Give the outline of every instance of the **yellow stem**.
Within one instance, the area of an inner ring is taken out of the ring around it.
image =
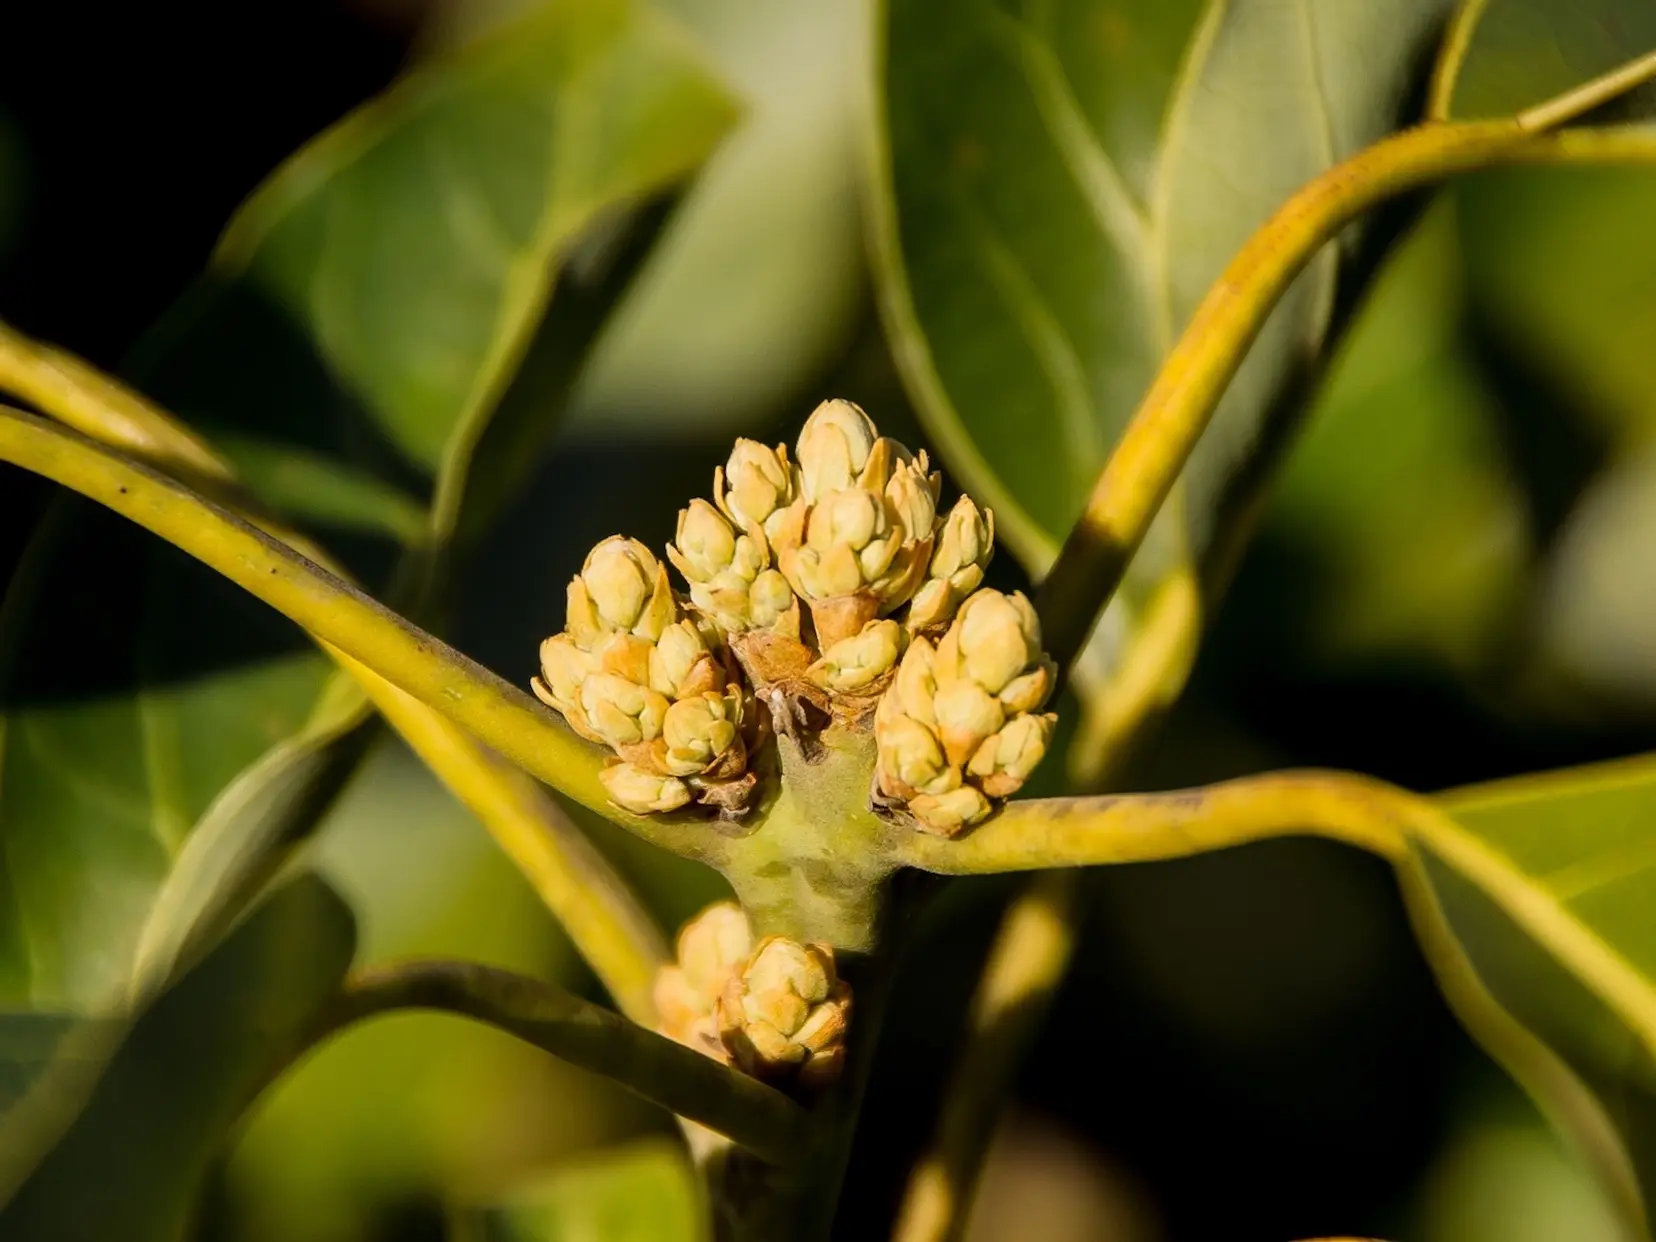
[[[1346,225],[1379,202],[1462,173],[1510,164],[1656,162],[1656,131],[1634,128],[1537,134],[1532,122],[1497,121],[1423,125],[1380,142],[1329,170],[1296,193],[1243,247],[1197,308],[1099,476],[1083,514],[1069,534],[1037,598],[1047,650],[1067,669],[1108,601],[1260,327],[1283,292],[1316,253]],[[1548,116],[1546,104],[1530,115]]]
[[[654,1021],[653,978],[669,954],[658,926],[627,885],[561,808],[520,771],[502,763],[452,723],[336,647],[323,646],[455,797],[477,817],[538,893],[624,1013],[641,1022]],[[164,468],[173,467],[210,481],[235,483],[233,467],[173,416],[75,356],[30,340],[0,323],[0,387],[24,397],[48,414],[91,437]],[[297,533],[262,523],[262,529],[342,579],[347,576],[320,548]]]
[[[1430,121],[1446,121],[1450,119],[1455,88],[1478,25],[1490,0],[1463,0],[1451,19],[1431,78],[1425,117]]]
[[[276,539],[172,479],[69,431],[23,412],[0,406],[0,458],[49,478],[125,516],[202,561],[299,624],[321,642],[345,654],[457,724],[516,764],[561,792],[659,846],[688,857],[710,860],[721,852],[718,835],[695,817],[633,816],[611,804],[598,776],[603,760],[596,748],[576,737],[529,696]]]
[[[1366,849],[1394,861],[1403,857],[1406,829],[1424,813],[1438,814],[1429,804],[1391,785],[1355,774],[1307,770],[1254,776],[1198,788],[1165,792],[1014,801],[966,836],[953,840],[916,833],[901,848],[904,864],[940,874],[979,874],[1177,858],[1295,832],[1324,836]]]

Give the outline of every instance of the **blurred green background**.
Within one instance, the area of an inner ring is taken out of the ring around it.
[[[1178,705],[1143,762],[1143,783],[1169,787],[1289,764],[1353,767],[1423,790],[1656,748],[1656,231],[1656,172],[1525,172],[1476,177],[1411,217],[1351,322]],[[1293,841],[1088,875],[1084,945],[1020,1084],[991,1163],[972,1239],[1278,1242],[1339,1231],[1443,1242],[1595,1242],[1616,1236],[1594,1184],[1451,1019],[1411,938],[1386,867],[1335,845]],[[844,0],[657,0],[744,105],[742,120],[694,181],[583,370],[557,434],[525,487],[459,566],[447,632],[461,648],[516,681],[528,679],[537,640],[559,625],[563,584],[590,543],[619,529],[659,545],[736,433],[782,440],[821,396],[851,397],[907,443],[926,444],[875,313],[862,221],[859,112],[870,19]],[[214,14],[169,2],[99,13],[28,3],[7,14],[11,66],[0,82],[0,313],[21,330],[167,387],[166,341],[226,220],[272,169],[312,135],[387,85],[402,65],[472,39],[528,0],[285,0]],[[486,1030],[438,1017],[399,1017],[351,1032],[306,1061],[265,1096],[219,1169],[201,1236],[231,1242],[404,1242],[443,1237],[448,1204],[504,1194],[527,1177],[576,1168],[592,1150],[671,1135],[666,1119],[617,1090]],[[564,939],[481,829],[396,744],[381,739],[322,830],[313,861],[357,910],[360,962],[416,953],[479,957],[598,993]],[[874,1237],[928,1128],[968,988],[1010,884],[959,884],[917,933],[875,1080],[838,1229],[845,1238]],[[1521,104],[1552,89],[1546,23],[1507,29],[1467,74],[1474,110]],[[718,892],[713,880],[604,834],[670,926]],[[11,472],[0,477],[0,546],[9,569],[48,502],[47,489]],[[216,372],[262,374],[230,334],[213,346]],[[1543,67],[1508,100],[1506,63]],[[71,626],[60,659],[97,663]],[[382,564],[385,553],[364,535],[352,563]],[[1009,554],[996,575],[1022,581]]]

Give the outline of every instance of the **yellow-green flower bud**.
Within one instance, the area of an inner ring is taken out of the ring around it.
[[[981,589],[966,600],[936,649],[923,637],[914,638],[875,712],[876,779],[881,796],[904,806],[921,828],[950,836],[989,815],[993,798],[1007,797],[1021,786],[1046,752],[1056,717],[1035,712],[1052,690],[1053,669],[1040,647],[1038,622],[1025,597]]]
[[[831,691],[853,693],[865,690],[896,667],[904,634],[895,621],[882,620],[870,622],[857,634],[834,643],[809,668],[808,675],[815,684]]]
[[[648,652],[647,677],[649,686],[659,693],[673,699],[686,698],[721,688],[725,675],[723,667],[710,650],[705,638],[690,620],[680,620],[669,626]]]
[[[621,535],[602,540],[589,554],[581,572],[569,585],[566,629],[579,647],[590,652],[611,635],[625,632],[654,642],[674,619],[676,609],[666,571],[644,544]]]
[[[706,908],[683,926],[677,940],[675,962],[659,970],[653,991],[660,1032],[725,1064],[730,1059],[718,1032],[717,1004],[730,978],[746,962],[752,946],[747,919],[735,902],[723,901]]]
[[[565,716],[577,731],[592,740],[600,740],[593,732],[579,704],[580,687],[586,678],[598,670],[597,658],[579,649],[567,634],[561,633],[544,640],[539,651],[541,672],[532,682],[532,689],[541,700]]]
[[[718,1008],[721,1038],[738,1067],[755,1077],[776,1081],[795,1081],[806,1087],[822,1086],[836,1077],[843,1063],[845,1037],[851,1009],[850,988],[837,976],[832,948],[823,944],[802,944],[778,935],[760,939],[745,967],[728,980]]]
[[[921,794],[909,801],[908,810],[923,827],[936,834],[952,836],[987,817],[993,808],[982,792],[970,785],[964,785],[941,795]]]
[[[992,512],[980,509],[969,496],[961,495],[939,529],[927,577],[911,601],[906,622],[911,631],[916,632],[945,624],[953,618],[962,602],[981,585],[985,570],[992,556],[994,528]]]
[[[667,547],[668,557],[685,577],[693,605],[726,633],[735,634],[750,629],[772,629],[793,620],[793,594],[782,575],[770,567],[770,551],[762,530],[756,523],[740,533],[716,507],[698,498],[680,513],[675,542]]]
[[[609,765],[600,771],[600,779],[611,799],[625,809],[640,814],[671,811],[682,807],[690,801],[691,792],[688,786],[676,777],[660,775],[625,761]]]
[[[743,713],[743,695],[740,687],[731,685],[723,695],[711,691],[673,703],[666,711],[660,754],[661,765],[672,775],[686,777],[703,774],[727,757],[734,762],[725,764],[739,773],[745,756],[740,749],[739,731]]]
[[[1053,716],[1025,712],[1012,718],[994,735],[986,738],[967,763],[967,771],[978,786],[991,796],[1004,797],[1019,789],[1046,753],[1055,721]]]
[[[798,479],[783,445],[773,449],[750,439],[738,439],[725,466],[715,470],[714,501],[739,531],[757,527],[769,535],[777,514],[792,504],[798,493]]]
[[[833,399],[822,402],[807,419],[796,445],[801,477],[800,491],[807,503],[815,503],[828,494],[858,486],[880,440],[876,427],[860,407],[848,401]]]
[[[959,787],[962,777],[960,769],[950,764],[935,733],[916,720],[900,713],[880,713],[876,717],[876,731],[880,784],[890,792],[909,791],[911,797],[920,793],[943,794]]]
[[[598,672],[587,677],[580,686],[578,701],[587,721],[601,740],[615,749],[652,741],[660,736],[669,703],[663,695],[614,673]]]
[[[1038,619],[1027,599],[1020,593],[1005,594],[985,588],[967,599],[937,649],[936,674],[939,686],[954,680],[969,680],[995,696],[1008,689],[1015,678],[1036,672],[1049,690],[1052,675],[1041,649]],[[1021,687],[1015,692],[1022,698],[1028,698],[1027,688]]]

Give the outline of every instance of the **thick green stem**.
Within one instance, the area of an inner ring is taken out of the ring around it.
[[[574,1065],[609,1077],[645,1098],[728,1137],[765,1161],[785,1166],[801,1160],[807,1149],[808,1117],[804,1109],[783,1094],[709,1058],[552,985],[481,964],[462,962],[414,962],[362,971],[351,977],[317,1033],[320,1039],[362,1019],[413,1009],[431,1009],[469,1017],[506,1031]]]

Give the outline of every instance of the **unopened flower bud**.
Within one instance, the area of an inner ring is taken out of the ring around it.
[[[850,988],[837,977],[832,948],[822,944],[802,944],[778,935],[760,940],[745,967],[728,980],[718,1008],[721,1038],[738,1066],[752,1076],[775,1081],[795,1081],[806,1087],[822,1086],[836,1077],[842,1065],[851,1003]]]
[[[735,903],[727,901],[712,904],[684,925],[677,940],[675,961],[659,970],[653,992],[660,1032],[724,1064],[730,1060],[718,1033],[717,1004],[730,978],[747,961],[752,943],[746,917]]]
[[[739,730],[742,718],[742,690],[733,684],[723,695],[711,691],[673,703],[667,710],[663,728],[661,762],[669,773],[682,777],[699,775],[710,770],[724,757],[730,756],[738,773],[743,756],[739,750],[732,755],[733,748],[739,748]]]
[[[925,637],[914,637],[875,713],[876,779],[881,795],[904,806],[921,828],[949,836],[985,818],[994,807],[990,799],[1007,797],[1022,785],[1045,754],[1056,717],[1036,712],[1051,691],[1054,670],[1041,648],[1038,623],[1025,597],[981,589],[966,600],[935,650]]]
[[[903,636],[901,628],[894,620],[870,621],[859,633],[831,645],[807,671],[811,680],[826,689],[847,694],[864,690],[896,667]]]
[[[1055,721],[1053,716],[1027,712],[1011,718],[995,735],[986,738],[974,753],[967,765],[967,771],[982,790],[990,796],[1003,797],[1019,789],[1046,753]]]
[[[659,736],[668,707],[668,700],[660,694],[614,673],[600,672],[587,677],[580,687],[579,706],[594,730],[605,743],[616,749],[653,740]]]
[[[911,602],[906,622],[912,632],[917,632],[944,624],[953,618],[962,602],[981,585],[986,567],[993,553],[993,514],[978,507],[970,497],[962,495],[950,512],[939,530],[927,576]]]
[[[686,698],[723,687],[724,670],[712,653],[704,637],[691,621],[680,620],[667,628],[650,650],[647,665],[647,676],[649,687],[671,699]]]
[[[577,645],[589,652],[614,633],[628,633],[654,642],[674,617],[675,607],[665,569],[642,543],[619,535],[602,540],[590,553],[581,572],[569,585],[566,628]]]
[[[908,802],[908,810],[924,828],[939,835],[952,836],[987,817],[993,808],[983,792],[969,785],[963,785],[942,795],[920,794]]]
[[[809,603],[822,648],[858,633],[868,621],[891,612],[909,600],[923,578],[931,557],[939,476],[927,473],[924,453],[913,459],[892,440],[875,440],[864,457],[845,449],[851,443],[840,424],[824,421],[801,437],[801,458],[819,452],[825,464],[774,526],[774,543],[779,565],[797,594]],[[830,481],[847,480],[846,486],[828,487]],[[851,470],[860,459],[861,470]]]
[[[631,763],[622,761],[609,765],[599,772],[600,779],[612,800],[625,809],[640,814],[671,811],[684,806],[690,801],[691,791],[685,783],[675,777],[660,775]]]
[[[856,485],[879,441],[877,428],[861,408],[848,401],[833,399],[821,403],[806,421],[797,443],[797,453],[801,475],[801,492],[806,501],[813,504],[829,493],[848,489]]]
[[[675,542],[667,547],[668,557],[685,577],[693,605],[727,634],[786,626],[793,618],[793,594],[784,577],[770,566],[770,550],[761,528],[756,523],[739,532],[727,517],[706,500],[696,499],[680,513]]]
[[[771,448],[750,439],[738,439],[725,466],[715,471],[714,498],[718,506],[740,531],[756,526],[768,535],[775,515],[792,503],[798,490],[796,474],[784,447]]]

